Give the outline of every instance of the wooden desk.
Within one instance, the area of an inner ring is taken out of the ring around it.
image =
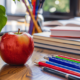
[[[51,56],[55,54],[58,55],[56,54],[61,54],[67,56],[73,57],[76,58],[80,58],[80,56],[72,54],[60,52],[48,50],[45,49],[35,48],[33,53],[31,57],[26,63],[24,66],[11,66],[5,63],[1,58],[0,56],[0,80],[68,80],[59,76],[55,75],[45,72],[41,71],[41,67],[35,65],[34,62],[37,61],[42,61],[40,60],[44,61],[46,60],[42,58],[45,56]],[[9,22],[8,21],[7,25],[12,25],[13,24],[15,23],[16,26],[16,24],[23,25],[25,24],[21,23],[20,23],[12,22],[13,23],[11,24],[11,22]],[[13,30],[12,28],[11,30]]]
[[[45,72],[41,71],[41,67],[35,65],[34,62],[37,61],[42,61],[46,60],[42,58],[45,56],[51,56],[55,54],[59,54],[72,57],[79,58],[80,56],[72,54],[60,52],[47,50],[45,49],[35,48],[33,53],[31,57],[28,61],[29,62],[25,62],[27,63],[23,66],[11,66],[2,61],[1,57],[0,60],[0,80],[68,80],[59,76],[55,75]]]

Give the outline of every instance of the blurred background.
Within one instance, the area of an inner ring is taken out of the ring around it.
[[[71,23],[75,23],[76,25],[80,26],[80,0],[45,0],[43,7],[43,13],[40,15],[42,15],[44,20],[43,22],[50,21],[57,21],[59,22],[54,22],[53,24],[53,22],[47,25],[49,25],[49,28],[47,28],[43,27],[44,32],[46,28],[48,31],[50,27],[50,25],[53,26],[63,24]],[[13,21],[23,22],[25,21],[25,17],[26,15],[26,20],[28,24],[30,22],[30,18],[28,14],[26,14],[26,10],[25,6],[22,2],[18,2],[15,4],[16,3],[12,0],[0,0],[0,4],[4,6],[5,6],[6,10],[6,13],[8,17],[8,21],[15,20]],[[11,26],[7,21],[8,26],[7,24],[2,30],[2,32],[15,31],[17,31],[19,27],[22,31],[28,31],[29,29],[29,27],[25,27],[24,25],[21,25],[21,23],[20,22],[18,26],[17,24],[17,28],[16,25],[17,23],[16,22],[12,22]],[[74,18],[78,18],[77,19],[75,22]],[[70,25],[74,26],[72,24]],[[45,26],[44,24],[43,26]],[[20,26],[24,26],[22,27]],[[74,20],[71,20],[72,19]],[[64,21],[61,21],[62,20]],[[12,26],[14,27],[11,27]]]
[[[80,10],[79,12],[80,8],[79,10],[80,2],[79,0],[45,0],[43,8],[43,14],[45,22],[47,20],[53,20],[66,19],[71,18],[76,16],[80,16],[79,15]],[[17,17],[17,19],[21,17],[24,17],[26,12],[26,9],[23,3],[19,2],[16,4],[11,0],[0,0],[0,4],[4,5],[5,6],[7,15],[8,15],[8,19],[13,19],[11,18],[16,19]]]

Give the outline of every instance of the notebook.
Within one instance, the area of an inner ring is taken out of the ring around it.
[[[49,42],[51,41],[54,42],[64,43],[67,44],[76,45],[80,46],[80,38],[67,38],[55,37],[50,37],[51,33],[52,32],[43,32],[41,33],[36,33],[33,35],[33,39],[36,40],[37,39],[41,39],[39,41],[43,42],[41,41],[45,40]]]
[[[76,38],[80,38],[80,27],[76,27],[66,26],[59,26],[55,27],[51,29],[50,28],[51,33],[51,37],[65,37]]]

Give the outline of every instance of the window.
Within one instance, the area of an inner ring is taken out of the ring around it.
[[[45,19],[49,19],[47,20],[52,19],[65,19],[70,18],[74,16],[76,11],[76,7],[78,2],[78,0],[45,0],[44,7],[43,5],[44,14],[43,14]],[[47,5],[47,6],[46,7],[46,5]]]
[[[5,0],[0,0],[0,5],[1,5],[5,6]]]
[[[25,15],[26,11],[25,5],[21,2],[17,2],[16,4],[13,0],[6,0],[6,11],[8,15],[15,15],[20,16]]]
[[[77,7],[76,3],[77,4],[79,0],[45,0],[44,6],[43,7],[44,13],[43,14],[44,18],[49,20],[50,19],[66,19],[74,16],[74,15],[76,11],[76,5]],[[5,5],[7,13],[7,15],[13,15],[16,16],[14,15],[21,16],[25,16],[26,9],[24,4],[19,2],[16,4],[11,0],[4,0],[0,0],[0,4],[1,2],[4,6]],[[5,1],[5,3],[3,2]]]
[[[43,10],[46,11],[50,12],[51,13],[55,12],[59,12],[66,13],[64,12],[69,13],[70,11],[70,4],[69,6],[70,0],[46,0],[44,3]],[[47,6],[46,7],[46,5],[47,5]]]

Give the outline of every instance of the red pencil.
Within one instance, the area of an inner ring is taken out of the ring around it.
[[[54,69],[60,71],[74,75],[78,76],[79,77],[80,77],[80,73],[76,72],[66,69],[52,65],[45,63],[45,61],[43,62],[36,62],[37,65],[46,67]]]
[[[78,61],[80,62],[80,59],[73,58],[61,55],[57,55],[60,57],[69,59],[73,60]]]

